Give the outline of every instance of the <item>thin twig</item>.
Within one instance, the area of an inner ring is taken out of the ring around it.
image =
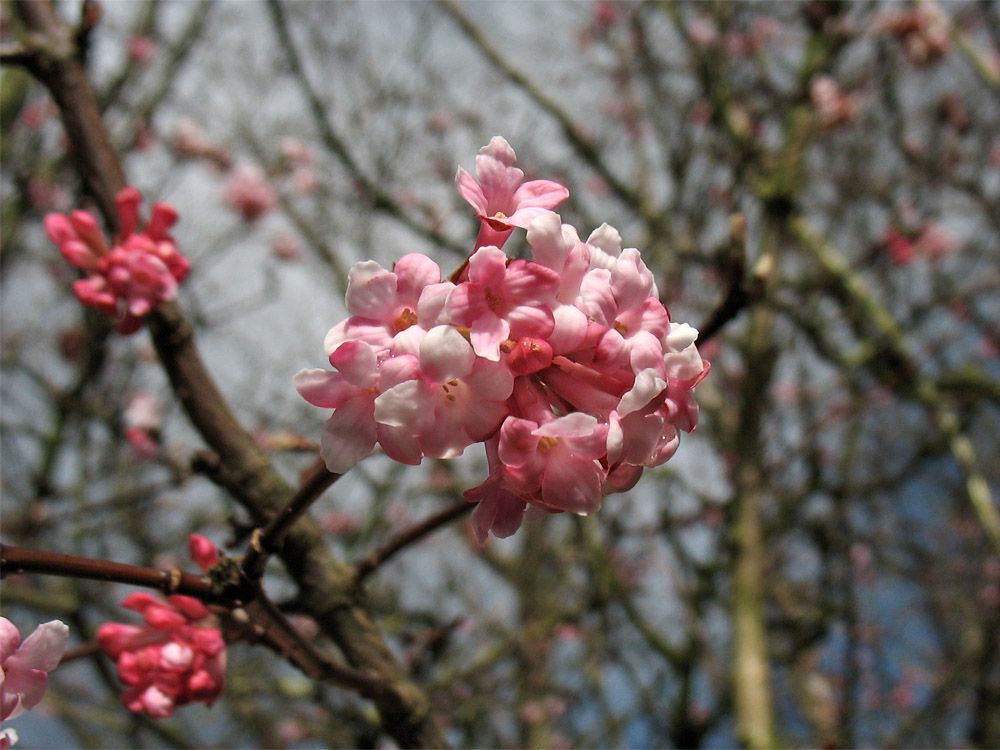
[[[438,528],[460,517],[473,508],[475,504],[467,502],[463,499],[443,509],[437,513],[388,539],[385,543],[375,549],[355,565],[355,582],[359,584],[385,562],[406,547],[414,543]]]
[[[161,570],[108,561],[89,559],[66,554],[35,550],[9,545],[0,545],[0,578],[15,574],[34,573],[101,581],[108,581],[135,585],[158,590],[165,594],[180,594],[195,597],[207,602],[215,602],[220,599],[211,583],[200,576],[184,572],[177,568]]]
[[[280,549],[289,530],[308,509],[341,475],[329,471],[322,459],[317,459],[298,490],[279,513],[264,527],[255,531],[251,539],[250,547],[244,556],[240,566],[244,574],[252,580],[257,580],[262,576],[266,563],[271,555]]]

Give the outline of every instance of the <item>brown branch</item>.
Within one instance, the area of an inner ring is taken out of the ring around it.
[[[408,546],[418,541],[440,527],[462,516],[473,508],[475,504],[467,502],[463,499],[443,509],[437,513],[388,539],[385,543],[375,549],[355,565],[354,572],[355,581],[358,585],[369,575],[389,559]]]
[[[330,472],[326,467],[325,462],[320,458],[309,471],[300,488],[279,513],[275,515],[265,527],[257,529],[251,538],[250,549],[246,552],[240,565],[244,575],[253,580],[258,580],[263,574],[267,561],[273,553],[280,550],[289,531],[308,509],[341,475]]]
[[[383,639],[369,613],[355,600],[353,568],[333,557],[316,522],[305,517],[288,533],[278,554],[300,589],[299,598],[324,631],[335,641],[349,663],[381,680],[385,688],[363,693],[376,703],[386,731],[403,747],[445,747],[447,742],[431,716],[429,697],[410,679]],[[199,434],[218,456],[220,473],[241,490],[233,494],[258,524],[268,523],[295,494],[274,468],[269,459],[237,421],[204,364],[196,346],[192,327],[174,302],[159,306],[147,319],[153,342],[175,393]],[[110,229],[116,229],[117,215],[113,197],[127,183],[117,154],[113,151],[96,102],[73,45],[71,35],[47,0],[22,0],[16,5],[31,35],[35,55],[28,69],[48,88],[59,107],[80,172]]]
[[[119,160],[111,144],[82,66],[79,62],[74,37],[62,21],[55,14],[49,0],[21,0],[14,5],[31,33],[28,49],[30,54],[25,64],[29,71],[46,86],[58,106],[69,141],[73,144],[72,153],[86,190],[96,201],[109,228],[116,231],[118,220],[114,197],[127,183]]]
[[[212,603],[219,602],[219,595],[210,582],[201,577],[178,569],[162,570],[45,551],[35,550],[8,545],[0,545],[0,578],[16,574],[33,573],[129,584],[158,590],[167,595],[180,594],[197,598]]]

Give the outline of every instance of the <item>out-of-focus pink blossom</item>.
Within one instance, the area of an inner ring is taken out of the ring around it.
[[[440,109],[434,111],[429,117],[427,121],[427,129],[434,133],[442,134],[448,131],[454,125],[454,116],[447,110]]]
[[[294,191],[302,195],[312,195],[318,190],[319,182],[315,172],[312,167],[304,166],[296,168],[293,172],[291,178],[291,183]]]
[[[170,717],[177,707],[193,702],[204,702],[210,706],[223,690],[226,657],[225,642],[210,610],[198,600],[184,596],[174,595],[165,600],[144,592],[137,592],[126,597],[121,606],[141,613],[146,624],[105,623],[97,631],[97,641],[102,650],[116,662],[119,677],[127,687],[122,696],[122,704],[134,713],[145,713],[156,718]]]
[[[891,228],[884,235],[882,241],[893,263],[900,265],[905,265],[911,261],[914,255],[914,246],[910,239],[895,228]]]
[[[128,43],[128,50],[131,61],[140,64],[145,64],[151,61],[155,57],[157,50],[157,45],[155,41],[152,37],[145,35],[131,37]]]
[[[16,717],[33,708],[41,701],[48,684],[48,675],[58,664],[68,644],[69,630],[65,624],[57,620],[42,624],[22,642],[18,629],[6,618],[0,616],[0,719],[0,723]],[[17,737],[13,735],[7,739],[9,747]]]
[[[874,31],[894,35],[902,45],[906,58],[913,64],[918,66],[927,65],[944,57],[950,51],[950,20],[940,7],[932,3],[917,3],[911,6],[894,6],[884,11],[877,16],[873,24]]]
[[[258,167],[251,165],[242,165],[236,168],[226,183],[223,196],[224,202],[247,222],[254,222],[277,206],[278,196],[264,174]]]
[[[883,237],[882,241],[892,260],[896,265],[905,265],[911,262],[915,257],[923,257],[933,261],[939,259],[952,253],[958,245],[957,240],[950,234],[931,221],[923,225],[916,234],[906,234],[895,228],[889,228]]]
[[[687,30],[692,42],[703,48],[708,48],[715,44],[718,39],[718,30],[714,22],[710,19],[703,16],[697,16],[687,24]]]
[[[301,244],[294,236],[287,234],[279,234],[272,238],[271,245],[272,254],[277,258],[284,261],[296,261],[301,260],[303,256],[303,252]]]
[[[186,159],[204,159],[210,162],[219,170],[228,170],[232,165],[232,157],[228,149],[223,145],[208,140],[197,123],[188,118],[183,118],[175,125],[171,141],[172,148],[179,157]]]
[[[959,246],[957,240],[949,233],[933,223],[927,223],[923,227],[914,244],[915,252],[933,260],[949,255]]]
[[[45,227],[48,235],[69,262],[90,275],[73,283],[73,291],[83,304],[117,320],[118,333],[129,334],[138,330],[146,316],[159,305],[174,298],[179,284],[188,274],[190,266],[186,257],[180,253],[168,231],[178,220],[177,210],[170,204],[159,202],[153,204],[151,217],[145,228],[139,231],[138,224],[142,196],[135,188],[127,187],[116,196],[120,227],[119,233],[111,244],[107,242],[95,218],[86,211],[76,210],[67,215],[50,214],[45,217]]]
[[[501,247],[515,228],[527,229],[535,218],[553,209],[569,196],[568,190],[560,184],[546,180],[524,181],[524,172],[513,166],[517,156],[505,139],[496,135],[476,158],[476,178],[460,167],[455,179],[459,192],[476,211],[481,224],[475,247],[490,245]]]
[[[852,99],[843,92],[835,80],[829,76],[821,75],[814,78],[810,87],[810,96],[820,127],[827,129],[852,122],[856,118],[857,108]]]
[[[292,166],[308,166],[312,165],[315,159],[315,155],[309,147],[301,141],[295,138],[288,137],[282,140],[280,146],[280,151],[283,159]]]
[[[421,255],[405,255],[390,272],[372,261],[357,264],[350,273],[346,301],[351,317],[329,330],[323,345],[335,370],[302,370],[293,384],[309,403],[334,410],[322,435],[321,453],[331,471],[343,473],[378,445],[394,460],[416,464],[424,457],[453,458],[474,442],[485,443],[488,477],[464,496],[476,506],[471,520],[479,541],[514,534],[527,513],[594,513],[606,494],[626,490],[637,482],[644,469],[664,463],[678,449],[680,431],[694,430],[699,410],[692,391],[710,369],[696,348],[697,330],[672,321],[658,294],[652,275],[635,248],[623,248],[620,233],[604,224],[582,242],[576,230],[548,208],[518,203],[523,174],[512,167],[513,151],[503,139],[495,138],[476,160],[482,187],[460,169],[457,187],[477,210],[484,225],[471,256],[454,283],[441,280],[439,267]],[[495,244],[483,244],[484,235],[505,240],[530,215],[525,237],[532,260],[512,260]],[[561,200],[569,193],[557,184],[538,180],[529,195]],[[500,220],[493,212],[496,196],[506,196],[515,207]]]

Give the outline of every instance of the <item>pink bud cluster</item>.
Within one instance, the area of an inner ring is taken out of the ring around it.
[[[151,219],[142,231],[138,231],[139,208],[143,199],[136,188],[126,187],[116,197],[120,227],[118,236],[109,247],[95,217],[86,211],[74,210],[67,215],[50,214],[45,217],[46,232],[71,264],[89,274],[73,283],[73,291],[82,303],[116,320],[118,333],[131,334],[140,328],[145,317],[160,304],[174,298],[179,284],[187,276],[190,266],[186,257],[180,253],[168,230],[176,223],[178,216],[173,206],[161,202],[153,203]]]
[[[169,718],[177,707],[194,702],[202,702],[211,705],[223,690],[226,659],[226,645],[214,614],[202,603],[192,597],[173,595],[164,600],[146,592],[136,592],[126,597],[120,606],[139,612],[146,624],[106,623],[98,629],[97,638],[100,648],[116,662],[119,678],[128,686],[122,696],[122,705],[136,713],[145,713],[156,718]],[[189,542],[192,557],[204,570],[218,562],[218,552],[209,540],[193,534]]]
[[[633,487],[644,468],[664,463],[678,446],[678,430],[693,430],[699,410],[691,392],[710,369],[695,347],[696,331],[686,324],[675,324],[658,298],[653,277],[635,248],[622,249],[619,232],[604,224],[584,241],[551,210],[569,195],[565,187],[546,180],[523,182],[523,172],[514,167],[514,151],[498,136],[477,156],[477,180],[460,168],[456,181],[459,191],[476,210],[481,226],[474,252],[454,281],[443,280],[438,265],[420,254],[404,255],[389,272],[372,261],[357,264],[350,273],[346,301],[351,316],[328,332],[323,345],[335,372],[320,369],[299,371],[293,383],[312,405],[335,409],[322,435],[321,452],[330,470],[342,474],[378,445],[393,459],[415,465],[424,457],[453,458],[473,443],[485,442],[490,474],[483,483],[465,494],[478,505],[472,518],[479,537],[511,535],[519,528],[528,504],[550,512],[592,513],[600,508],[602,495]],[[524,229],[533,260],[512,260],[500,249],[516,228]]]

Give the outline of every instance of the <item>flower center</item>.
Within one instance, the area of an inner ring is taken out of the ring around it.
[[[502,296],[493,290],[487,289],[485,293],[486,301],[491,311],[496,312],[503,302]]]
[[[552,450],[558,443],[558,438],[549,436],[539,438],[538,448],[542,453],[546,454]]]
[[[394,323],[395,332],[398,333],[414,325],[418,322],[418,317],[413,311],[408,308],[405,308]]]

